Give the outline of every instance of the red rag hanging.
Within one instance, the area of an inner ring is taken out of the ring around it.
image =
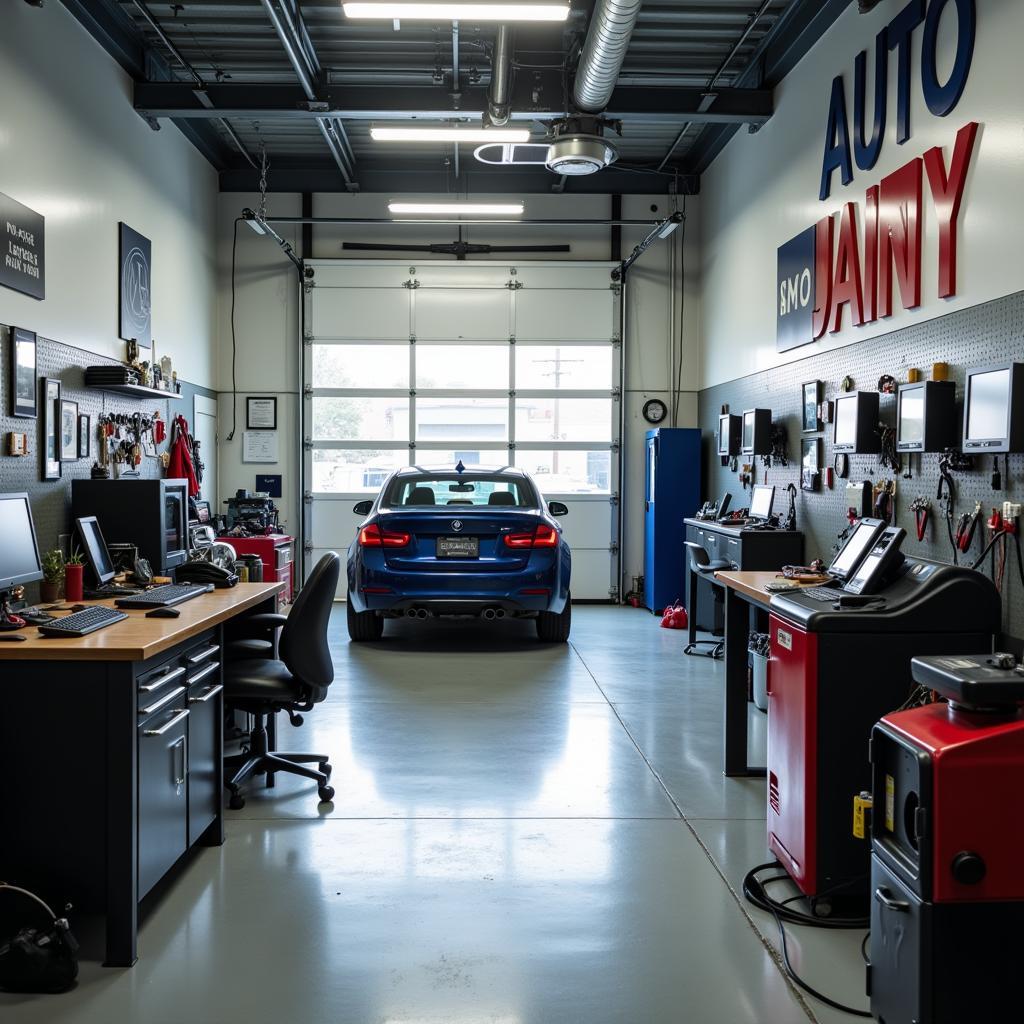
[[[186,420],[180,415],[174,418],[172,429],[172,438],[170,448],[170,460],[168,465],[167,474],[169,478],[180,478],[188,481],[188,497],[196,497],[199,493],[199,488],[192,460],[190,439],[188,433],[188,425]]]

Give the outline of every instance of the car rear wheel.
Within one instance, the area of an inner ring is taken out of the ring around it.
[[[378,640],[382,637],[384,623],[382,618],[372,611],[356,612],[350,600],[346,603],[347,613],[347,623],[350,639],[355,642],[361,642]]]
[[[548,612],[540,612],[536,618],[538,638],[543,642],[552,643],[563,643],[567,641],[570,633],[571,623],[571,595],[567,595],[566,603],[563,610],[560,614]]]

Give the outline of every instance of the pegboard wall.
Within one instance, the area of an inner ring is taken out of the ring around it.
[[[774,423],[786,427],[789,466],[765,468],[762,457],[755,457],[755,482],[776,485],[775,512],[785,516],[788,506],[787,484],[799,486],[801,438],[822,438],[822,487],[816,492],[797,490],[797,526],[804,532],[806,560],[818,557],[830,562],[840,532],[847,526],[847,480],[835,479],[832,491],[827,488],[824,469],[833,465],[830,423],[816,433],[802,433],[801,388],[806,381],[821,380],[823,399],[831,400],[841,393],[840,382],[849,374],[856,390],[876,390],[880,376],[890,373],[899,383],[906,381],[908,368],[917,367],[928,380],[933,362],[948,362],[951,378],[957,382],[958,415],[962,416],[963,387],[966,368],[1024,357],[1024,291],[898,331],[705,389],[699,394],[698,413],[702,433],[706,499],[715,500],[723,491],[731,491],[733,509],[750,503],[739,481],[739,474],[722,465],[716,450],[717,417],[725,405],[734,415],[754,407],[771,408]],[[849,481],[896,479],[895,523],[907,532],[903,550],[908,554],[946,562],[952,561],[952,551],[937,498],[939,454],[903,455],[899,473],[881,467],[878,456],[850,456]],[[1009,474],[1001,455],[1002,490],[992,490],[993,456],[975,456],[973,469],[953,473],[956,486],[955,517],[981,503],[985,518],[1005,501],[1024,502],[1024,454],[1009,455]],[[1014,638],[1024,638],[1024,590],[1018,577],[1013,541],[1009,539],[1003,591],[1003,629]],[[933,504],[925,538],[918,543],[914,515],[909,504],[920,494]],[[881,395],[880,420],[888,426],[895,426],[896,395]],[[987,542],[987,531],[979,525],[970,554],[960,556],[960,562],[974,562]],[[752,457],[738,456],[740,465]],[[983,571],[992,571],[988,559]]]
[[[90,457],[62,463],[62,476],[59,480],[42,481],[43,416],[40,397],[39,414],[35,420],[10,416],[12,355],[9,328],[0,324],[0,393],[2,400],[0,429],[0,492],[23,491],[29,493],[40,551],[56,548],[58,536],[69,531],[71,483],[76,478],[89,478],[92,465],[98,454],[97,425],[100,414],[153,413],[157,408],[170,429],[171,417],[181,410],[188,419],[191,413],[191,401],[149,398],[133,398],[84,387],[84,367],[92,365],[115,364],[119,361],[41,337],[37,338],[37,376],[39,380],[50,376],[61,380],[61,397],[78,403],[79,413],[91,416]],[[6,434],[12,432],[28,433],[30,455],[22,457],[6,456]],[[159,458],[144,457],[138,471],[142,477],[157,478],[162,474]],[[166,441],[159,450],[166,450]]]

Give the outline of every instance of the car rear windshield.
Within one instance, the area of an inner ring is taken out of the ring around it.
[[[477,476],[470,478],[440,474],[398,478],[393,482],[385,504],[389,507],[426,507],[439,506],[536,508],[537,504],[532,486],[522,478],[507,478],[499,476]]]

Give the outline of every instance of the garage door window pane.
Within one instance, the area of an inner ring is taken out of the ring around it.
[[[418,449],[415,455],[416,463],[424,467],[434,467],[447,468],[454,467],[461,461],[466,468],[491,467],[496,468],[510,465],[511,461],[508,449],[481,450],[468,444],[464,446],[456,445],[447,450]]]
[[[439,441],[451,439],[454,448],[469,448],[471,441],[506,441],[508,437],[508,400],[501,398],[416,398],[416,441]]]
[[[317,493],[376,493],[389,474],[395,469],[408,464],[408,448],[394,450],[314,450],[312,461],[313,490]]]
[[[515,405],[516,441],[611,441],[612,399],[534,398],[518,398]]]
[[[425,345],[419,344],[416,353],[416,389],[452,389],[457,388],[480,389],[508,389],[509,346],[437,345]]]
[[[359,398],[315,397],[312,402],[313,440],[408,440],[409,402],[408,398]]]
[[[516,450],[516,465],[532,474],[542,493],[610,493],[611,455],[609,450],[571,451],[532,451]]]
[[[599,346],[538,346],[521,344],[516,346],[516,390],[535,389],[561,389],[610,390],[612,386],[612,349],[611,345]]]
[[[312,345],[312,383],[315,388],[398,388],[407,389],[409,385],[409,344],[400,345]]]

